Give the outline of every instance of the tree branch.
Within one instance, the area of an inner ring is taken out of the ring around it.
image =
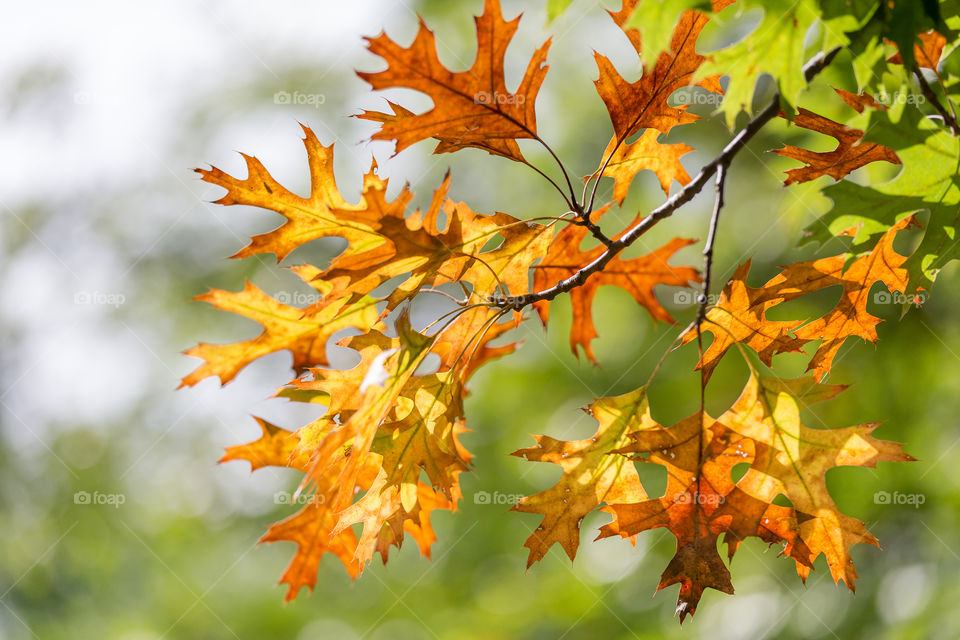
[[[518,311],[529,305],[539,301],[550,300],[583,284],[589,276],[603,269],[612,259],[662,220],[672,215],[675,211],[695,197],[722,166],[728,166],[737,153],[771,120],[780,113],[781,96],[779,91],[767,106],[748,123],[724,148],[719,155],[705,165],[693,180],[617,239],[606,243],[607,249],[592,262],[550,288],[534,293],[516,296],[490,296],[487,301],[491,305]],[[809,82],[830,64],[839,51],[839,46],[829,52],[819,54],[806,63],[803,68],[805,79]]]

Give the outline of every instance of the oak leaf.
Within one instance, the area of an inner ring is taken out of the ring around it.
[[[870,293],[875,283],[881,282],[892,292],[907,290],[908,272],[903,266],[908,259],[893,248],[894,239],[900,231],[916,224],[912,216],[901,220],[889,229],[871,252],[847,264],[843,255],[791,264],[765,285],[762,298],[765,304],[768,300],[788,301],[814,291],[837,285],[842,287],[840,299],[832,309],[822,316],[795,330],[796,337],[802,341],[823,340],[807,366],[820,381],[826,376],[841,345],[848,337],[859,337],[872,343],[878,340],[876,329],[881,320],[867,311],[867,305],[871,298]]]
[[[747,37],[740,38],[732,44],[710,54],[709,58],[695,71],[694,80],[724,73],[729,77],[724,100],[720,108],[725,113],[728,127],[732,129],[737,115],[743,110],[752,113],[753,96],[759,77],[765,73],[770,74],[777,82],[785,111],[792,111],[800,94],[807,84],[803,69],[806,47],[805,39],[809,29],[821,16],[821,7],[813,0],[738,0],[727,12],[727,19],[754,9],[763,10],[763,18]]]
[[[214,202],[224,205],[250,205],[273,211],[286,218],[284,224],[270,232],[252,237],[250,244],[232,257],[243,258],[262,253],[275,253],[278,263],[298,246],[321,237],[342,237],[351,242],[362,242],[369,237],[371,230],[353,212],[362,210],[367,203],[362,202],[354,206],[343,199],[336,185],[333,169],[333,145],[323,146],[310,128],[302,126],[305,136],[303,142],[307,152],[311,185],[310,195],[304,198],[288,190],[276,181],[257,158],[242,154],[247,166],[248,178],[238,179],[217,168],[195,170],[206,182],[225,188],[228,193]]]
[[[797,514],[799,536],[810,553],[807,558],[796,558],[798,574],[804,579],[808,576],[812,563],[821,553],[825,555],[835,582],[842,579],[852,592],[857,575],[849,551],[852,544],[864,543],[879,546],[876,538],[867,531],[862,522],[841,512],[830,496],[826,482],[826,474],[829,469],[840,466],[875,467],[878,461],[911,461],[915,459],[904,453],[900,444],[876,439],[871,434],[878,424],[867,424],[838,429],[812,429],[801,423],[799,411],[810,404],[831,398],[846,388],[842,385],[821,385],[810,378],[783,380],[752,375],[741,395],[722,419],[735,432],[758,443],[750,468],[737,485],[758,500],[771,501],[781,493],[789,500]]]
[[[918,66],[922,68],[928,68],[936,71],[940,61],[942,53],[947,43],[946,37],[933,29],[927,32],[918,34],[919,43],[914,44],[914,57]],[[902,55],[898,52],[888,59],[888,62],[896,64],[903,64]]]
[[[886,106],[878,102],[871,94],[864,92],[857,94],[838,88],[833,89],[841,98],[844,102],[859,113],[863,113],[867,107],[874,109],[887,110]]]
[[[723,355],[735,344],[744,344],[756,351],[763,363],[770,366],[774,355],[800,351],[805,341],[792,337],[789,333],[801,325],[802,321],[771,321],[766,318],[767,311],[782,300],[768,295],[764,288],[754,288],[745,283],[752,263],[748,261],[738,267],[724,288],[718,301],[707,313],[701,331],[713,333],[714,339],[701,357],[697,367],[704,370],[705,382],[709,379]],[[690,330],[682,337],[683,345],[697,339],[696,331]]]
[[[677,612],[681,619],[694,612],[706,587],[733,594],[729,571],[716,550],[721,533],[731,559],[745,539],[754,535],[769,544],[783,544],[783,555],[793,558],[800,576],[805,579],[817,555],[825,554],[833,576],[852,589],[856,575],[848,549],[856,543],[877,543],[860,522],[840,512],[827,491],[826,472],[837,466],[875,467],[878,461],[912,461],[899,444],[872,438],[873,424],[839,429],[810,429],[800,422],[799,409],[834,396],[845,388],[840,385],[820,385],[812,378],[789,380],[762,377],[753,372],[737,402],[717,420],[699,412],[667,429],[655,423],[630,431],[631,443],[614,453],[631,454],[633,459],[667,468],[667,487],[663,497],[608,505],[616,519],[601,528],[601,538],[616,535],[628,537],[653,528],[666,527],[677,539],[677,552],[664,571],[658,588],[680,583]],[[749,464],[746,474],[735,483],[732,478],[733,467],[741,463]],[[784,494],[791,506],[773,504],[779,494]]]
[[[209,376],[218,376],[222,384],[230,382],[242,368],[257,358],[277,351],[288,350],[293,355],[293,368],[301,372],[308,367],[328,364],[326,345],[330,337],[342,329],[353,328],[363,331],[373,326],[379,315],[374,298],[362,297],[350,304],[341,298],[327,298],[306,310],[281,303],[248,281],[243,292],[231,292],[215,289],[194,299],[210,303],[218,309],[234,312],[254,320],[264,326],[261,334],[253,339],[229,345],[200,344],[188,350],[185,354],[205,359],[205,363],[183,379],[181,386],[191,386]],[[333,284],[311,279],[309,283],[322,292],[332,290]],[[311,274],[318,272],[310,269]]]
[[[294,454],[299,439],[296,433],[281,428],[260,418],[254,417],[261,429],[262,434],[259,439],[246,444],[227,447],[224,456],[218,461],[222,463],[237,460],[245,460],[250,463],[252,471],[268,466],[291,467],[306,470],[306,459],[296,460]]]
[[[717,304],[708,311],[702,330],[712,332],[715,338],[701,358],[697,368],[705,368],[708,378],[726,351],[737,342],[756,350],[762,361],[769,366],[773,356],[779,353],[799,351],[804,344],[818,340],[822,341],[807,366],[820,381],[829,373],[838,350],[848,337],[859,337],[875,343],[878,338],[875,327],[881,320],[867,311],[871,288],[880,281],[891,291],[906,291],[909,272],[903,267],[908,259],[893,248],[894,239],[900,231],[916,224],[911,215],[892,226],[868,254],[858,257],[848,264],[844,254],[791,264],[759,288],[749,287],[745,281],[749,271],[749,262],[740,266],[726,286]],[[807,321],[768,321],[764,315],[771,307],[832,286],[840,286],[842,290],[839,300],[834,307],[818,318]],[[684,345],[696,339],[696,332],[690,330],[683,338]]]
[[[382,123],[382,129],[372,137],[376,140],[395,140],[397,153],[419,141],[433,137],[440,141],[434,153],[452,152],[467,147],[475,147],[525,163],[516,140],[536,138],[535,101],[548,69],[545,63],[550,42],[545,43],[533,55],[516,92],[509,92],[505,82],[505,53],[518,27],[519,17],[509,22],[503,20],[499,0],[485,0],[483,15],[475,19],[478,45],[476,60],[468,71],[451,72],[439,61],[434,33],[421,21],[416,37],[410,47],[403,47],[384,34],[368,40],[370,51],[387,61],[388,69],[378,72],[362,72],[357,74],[378,90],[403,87],[423,92],[433,100],[433,108],[420,115],[390,102],[393,113],[366,111],[358,117]]]
[[[717,551],[718,537],[724,533],[731,558],[741,540],[749,536],[757,536],[769,543],[785,543],[784,553],[804,559],[808,554],[798,539],[796,519],[790,509],[756,499],[743,492],[733,481],[731,475],[734,465],[753,462],[754,443],[730,430],[723,421],[697,413],[669,428],[652,423],[631,432],[630,443],[616,452],[631,455],[636,460],[665,467],[667,471],[667,486],[664,496],[611,504],[608,508],[616,520],[601,527],[600,538],[617,535],[628,537],[658,527],[666,527],[677,539],[677,551],[662,574],[658,589],[680,583],[677,612],[682,622],[686,615],[694,615],[704,589],[711,588],[730,594],[734,593],[729,571]]]
[[[311,501],[293,516],[272,525],[259,542],[294,542],[297,546],[297,550],[289,565],[280,578],[280,582],[289,586],[284,600],[290,601],[294,599],[301,588],[305,586],[312,590],[316,582],[318,567],[322,556],[329,552],[333,554],[343,563],[351,577],[357,577],[362,568],[355,558],[358,542],[356,534],[349,528],[334,536],[330,535],[340,517],[326,509],[322,503]]]
[[[864,131],[849,127],[803,108],[800,108],[792,123],[802,128],[833,137],[839,142],[837,148],[827,152],[816,152],[794,146],[787,146],[773,151],[782,156],[798,160],[807,166],[788,170],[785,185],[813,180],[827,174],[835,180],[840,180],[851,172],[875,161],[884,161],[894,164],[902,164],[894,151],[881,144],[863,141]]]
[[[610,159],[601,175],[614,178],[614,200],[622,205],[627,196],[628,190],[635,175],[642,170],[649,170],[655,173],[659,183],[665,194],[669,194],[671,186],[675,179],[682,187],[692,180],[679,160],[683,156],[694,149],[683,143],[664,144],[657,140],[660,134],[656,129],[648,129],[634,142],[617,145],[617,139],[613,138],[604,153],[605,157],[609,155]]]
[[[661,53],[653,65],[645,67],[640,79],[632,83],[625,81],[606,56],[594,53],[600,76],[595,85],[609,112],[617,141],[621,142],[643,129],[652,128],[666,134],[675,126],[695,121],[699,117],[687,112],[686,105],[672,106],[667,101],[677,89],[696,84],[710,91],[722,93],[717,73],[694,82],[694,74],[706,58],[695,51],[696,41],[708,19],[696,11],[687,11],[682,15],[675,28],[671,40],[671,51]],[[612,17],[622,26],[630,13],[631,0],[624,0],[624,7]],[[628,33],[635,48],[640,49],[639,36]]]
[[[535,436],[537,446],[516,451],[511,454],[531,461],[550,462],[558,465],[564,470],[560,481],[550,489],[522,499],[511,508],[516,511],[541,514],[545,517],[524,544],[529,550],[527,567],[543,558],[552,545],[559,543],[572,561],[579,546],[581,522],[586,515],[606,504],[640,500],[646,497],[636,470],[630,460],[609,454],[629,443],[628,433],[652,423],[645,388],[622,396],[597,400],[586,411],[599,422],[598,430],[592,437],[577,441],[562,441],[546,436]]]
[[[427,211],[405,216],[402,208],[393,206],[369,212],[369,224],[374,231],[363,245],[349,245],[320,276],[333,284],[339,295],[351,294],[351,301],[365,295],[393,277],[407,275],[386,298],[386,310],[396,309],[402,302],[412,300],[423,288],[458,282],[470,282],[473,286],[473,293],[482,298],[499,290],[515,295],[528,292],[527,268],[546,253],[552,230],[544,225],[520,220],[501,212],[490,215],[476,213],[463,203],[455,203],[445,198],[450,184],[449,175],[437,190]],[[365,200],[382,202],[387,184],[368,174],[364,188]],[[438,222],[440,212],[446,213],[446,229],[439,229]],[[499,236],[502,241],[495,247],[487,250],[487,244]]]

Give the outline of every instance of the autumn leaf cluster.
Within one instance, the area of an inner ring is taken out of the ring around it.
[[[594,437],[566,442],[544,435],[512,455],[561,467],[559,482],[513,507],[542,517],[525,544],[532,565],[557,544],[574,559],[586,515],[599,510],[611,516],[598,535],[633,537],[663,526],[676,537],[676,552],[661,576],[659,588],[679,583],[678,615],[693,614],[705,588],[733,594],[729,570],[717,548],[722,537],[729,558],[751,536],[779,546],[804,579],[822,554],[834,579],[854,589],[853,544],[878,544],[860,521],[838,510],[824,476],[831,468],[911,460],[899,445],[871,436],[875,423],[833,429],[803,424],[801,410],[839,394],[845,386],[825,383],[841,347],[851,337],[876,343],[878,318],[871,311],[872,294],[882,290],[920,301],[943,266],[960,255],[953,235],[960,197],[956,176],[960,153],[954,104],[959,76],[953,72],[956,19],[950,3],[720,0],[626,0],[609,15],[636,52],[639,77],[596,52],[596,92],[609,114],[612,134],[591,176],[577,180],[538,132],[536,103],[548,73],[549,39],[532,53],[515,90],[504,79],[508,50],[521,18],[504,19],[499,0],[486,0],[476,23],[476,58],[465,71],[451,71],[439,60],[435,33],[421,20],[414,41],[405,46],[384,33],[366,42],[387,68],[358,74],[375,91],[403,88],[426,94],[433,106],[419,114],[395,102],[358,116],[379,125],[372,139],[393,143],[396,153],[430,138],[438,155],[473,147],[532,169],[558,191],[552,214],[535,218],[475,210],[452,197],[450,176],[423,197],[426,206],[411,211],[415,193],[405,184],[392,199],[375,162],[365,174],[359,201],[344,199],[334,179],[334,148],[303,127],[311,190],[304,197],[282,186],[258,160],[245,154],[246,178],[198,168],[202,180],[225,190],[218,204],[255,206],[283,217],[280,227],[253,238],[234,258],[273,254],[278,262],[316,238],[341,237],[347,246],[327,264],[289,266],[317,300],[304,308],[283,303],[249,282],[240,292],[213,290],[197,298],[260,323],[262,333],[238,344],[200,344],[186,352],[204,361],[182,381],[187,387],[213,376],[226,385],[247,365],[268,353],[290,352],[295,373],[276,396],[324,407],[321,418],[289,430],[258,419],[263,434],[251,443],[229,447],[223,460],[294,469],[301,473],[300,510],[270,527],[261,540],[294,542],[296,552],[283,577],[289,600],[314,583],[322,556],[332,554],[356,577],[376,553],[384,560],[409,535],[427,557],[436,538],[430,520],[435,510],[455,511],[472,457],[460,440],[467,427],[463,401],[473,372],[519,347],[510,332],[525,322],[549,323],[554,298],[568,295],[572,306],[571,349],[595,363],[593,301],[600,286],[621,287],[658,322],[676,323],[657,297],[657,286],[689,287],[700,301],[695,322],[676,331],[676,344],[698,343],[700,389],[704,391],[720,360],[732,350],[742,355],[752,373],[737,401],[716,418],[703,408],[672,426],[656,422],[645,383],[623,396],[596,399],[586,410],[598,423]],[[724,183],[736,156],[759,130],[774,120],[837,142],[829,152],[790,143],[772,151],[799,164],[782,178],[786,188],[818,180],[834,206],[800,238],[842,250],[789,265],[758,286],[750,284],[750,261],[741,264],[712,303],[713,243],[725,208]],[[677,93],[711,95],[732,134],[721,153],[691,176],[691,145],[663,139],[699,119]],[[714,179],[716,204],[709,229],[694,229],[645,255],[624,259],[622,252],[660,221],[676,213]],[[598,223],[611,208],[624,206],[633,180],[650,170],[667,199],[652,211],[629,212],[630,225],[609,236]],[[699,42],[706,28],[722,29],[758,7],[764,16],[749,35],[712,52]],[[839,300],[821,316],[786,319],[778,306],[827,289],[839,290]],[[456,308],[425,327],[413,327],[409,305],[424,294],[453,297]],[[780,353],[808,353],[808,377],[782,380],[769,367]],[[664,467],[669,481],[663,496],[649,496],[636,469],[639,463]],[[355,352],[360,364],[345,370],[330,365],[329,342],[348,328],[351,336],[336,343]],[[672,264],[676,252],[705,238],[703,267]],[[834,119],[802,106],[815,89],[835,100]],[[519,141],[540,145],[555,165],[540,168],[522,153]],[[894,178],[872,185],[860,168],[885,164]],[[768,100],[757,81],[772,76],[777,90]],[[568,1],[549,0],[550,13],[561,14]],[[748,466],[735,481],[734,466]]]

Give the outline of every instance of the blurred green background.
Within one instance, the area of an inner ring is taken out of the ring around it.
[[[302,193],[308,182],[298,122],[312,126],[325,144],[337,140],[337,180],[349,201],[359,197],[360,173],[375,155],[394,192],[407,180],[424,202],[450,167],[454,196],[482,213],[501,209],[521,218],[563,213],[557,196],[535,173],[476,150],[434,157],[425,142],[392,159],[388,145],[364,142],[374,126],[345,116],[384,105],[351,70],[381,68],[360,37],[385,30],[405,44],[416,31],[415,10],[439,33],[441,60],[455,69],[467,68],[475,53],[472,19],[483,2],[392,2],[388,1],[251,3],[66,2],[18,5],[0,25],[3,167],[0,176],[0,512],[4,526],[0,551],[0,638],[102,638],[481,639],[508,638],[960,638],[958,537],[960,433],[960,282],[953,268],[942,274],[927,305],[904,316],[892,305],[874,305],[883,318],[878,346],[850,341],[842,349],[830,381],[853,384],[840,398],[812,409],[807,424],[832,427],[882,420],[877,436],[906,443],[918,463],[830,471],[828,482],[842,510],[867,522],[885,550],[859,546],[852,551],[861,577],[856,596],[833,584],[822,558],[805,588],[788,562],[756,540],[747,541],[732,565],[736,597],[708,590],[695,618],[680,628],[673,615],[677,587],[653,594],[675,542],[664,530],[642,534],[635,548],[621,540],[590,542],[606,515],[587,518],[580,553],[572,565],[558,548],[528,571],[523,544],[539,517],[509,512],[505,504],[477,504],[476,493],[531,494],[552,485],[560,468],[507,456],[540,432],[568,440],[591,435],[595,425],[577,407],[642,385],[678,328],[657,325],[621,291],[602,289],[596,303],[598,368],[578,360],[568,351],[569,304],[557,301],[548,333],[531,321],[521,332],[523,349],[477,373],[467,405],[466,446],[476,455],[460,511],[433,517],[439,538],[429,562],[411,544],[352,584],[339,563],[322,561],[316,590],[286,605],[276,580],[293,554],[292,544],[254,545],[268,525],[293,511],[273,498],[299,481],[290,471],[215,464],[224,447],[256,438],[255,414],[292,430],[311,418],[311,411],[268,397],[290,375],[288,354],[258,360],[223,390],[213,379],[181,392],[173,389],[197,362],[178,353],[199,341],[228,342],[257,334],[251,323],[188,300],[210,287],[240,290],[245,277],[274,293],[297,285],[267,257],[235,262],[224,258],[279,221],[265,212],[211,205],[220,193],[188,170],[207,162],[242,176],[241,151],[257,155],[281,182]],[[538,101],[538,128],[577,176],[592,172],[610,135],[609,119],[591,84],[596,74],[591,49],[599,49],[631,79],[640,72],[628,42],[604,13],[615,1],[578,0],[548,30],[542,2],[503,1],[506,17],[526,13],[508,57],[508,86],[515,86],[533,49],[552,32],[551,69]],[[829,179],[784,190],[781,172],[795,163],[765,152],[789,140],[829,150],[834,142],[775,123],[734,161],[719,239],[716,282],[724,282],[738,263],[753,256],[755,285],[784,263],[814,255],[815,247],[795,248],[803,228],[830,207],[818,191]],[[654,416],[666,425],[696,410],[698,381],[693,344],[672,354],[651,389]],[[707,193],[630,249],[637,255],[675,236],[703,238],[710,203]],[[683,159],[692,174],[729,136],[718,119],[706,118],[671,134],[699,149]],[[746,378],[745,365],[731,354],[714,375],[708,409],[719,413],[734,399]],[[663,200],[654,178],[637,179],[625,207],[608,215],[611,230]],[[295,251],[283,264],[328,260],[342,245],[325,239]],[[813,92],[804,105],[829,115],[845,109],[826,89]],[[673,288],[657,293],[682,324],[694,315]],[[839,294],[829,293],[788,310],[798,318],[828,307]],[[879,491],[923,496],[923,505],[876,504]],[[774,362],[781,376],[802,374],[804,358],[782,355]],[[399,90],[391,97],[414,109],[430,104],[423,96]],[[280,104],[274,95],[282,91],[314,96],[305,104]],[[700,266],[698,245],[673,261]],[[829,71],[828,81],[852,89],[842,71]],[[884,168],[867,168],[856,179],[881,179]],[[531,147],[528,157],[548,168],[547,158]],[[666,481],[647,473],[653,491]]]

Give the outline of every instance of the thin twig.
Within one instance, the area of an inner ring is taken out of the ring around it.
[[[697,323],[698,339],[701,333],[700,326],[705,318],[710,296],[714,248],[720,213],[724,205],[724,197],[727,168],[727,164],[720,164],[716,176],[716,192],[714,209],[710,221],[708,236],[703,249],[704,260],[702,292],[698,301]]]
[[[923,75],[922,71],[915,65],[913,68],[913,72],[919,83],[922,92],[925,97],[933,106],[941,116],[949,128],[953,136],[960,136],[960,125],[957,120],[943,105]]]
[[[554,286],[539,292],[517,296],[491,296],[488,300],[489,304],[503,308],[510,308],[518,311],[537,301],[550,300],[583,284],[589,276],[603,269],[612,259],[662,220],[672,215],[675,211],[695,197],[719,169],[721,165],[728,166],[732,160],[763,127],[780,113],[781,96],[777,92],[768,106],[753,118],[724,148],[719,155],[705,165],[693,180],[617,239],[610,242],[604,252],[593,261]],[[808,82],[825,68],[840,51],[838,47],[825,54],[818,54],[804,66],[804,75]]]

